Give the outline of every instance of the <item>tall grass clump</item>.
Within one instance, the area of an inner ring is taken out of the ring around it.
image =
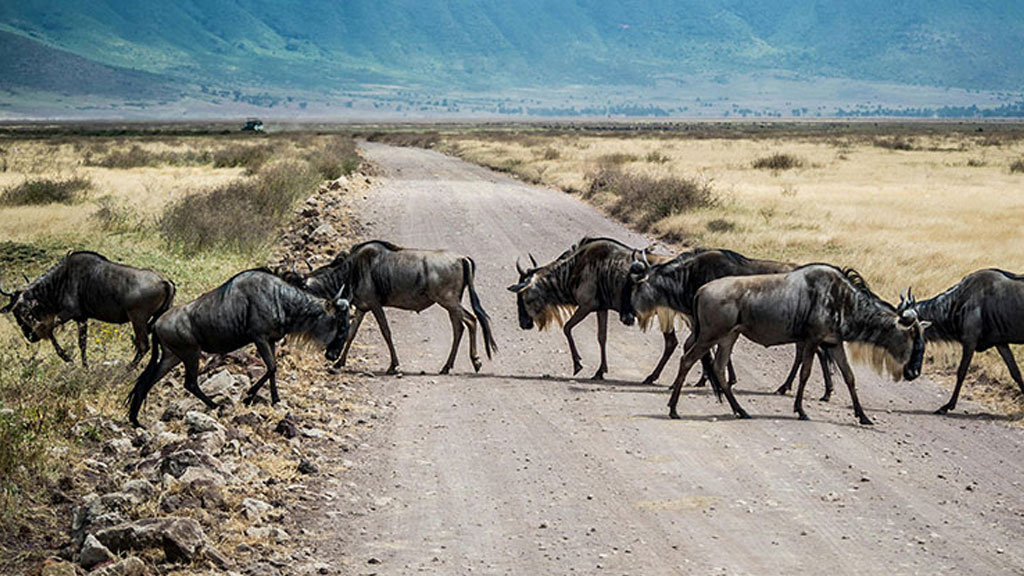
[[[191,149],[184,151],[172,151],[154,152],[136,144],[126,150],[115,150],[107,152],[99,158],[93,157],[91,153],[87,153],[84,161],[85,165],[114,169],[127,169],[141,167],[154,167],[163,165],[180,166],[206,164],[212,161],[212,154],[207,150]]]
[[[915,149],[914,141],[912,137],[897,136],[889,138],[875,138],[872,142],[873,146],[891,150],[904,151],[911,151]]]
[[[785,170],[802,167],[805,162],[800,158],[792,154],[776,152],[770,155],[758,158],[752,164],[753,168],[758,169],[763,169],[776,171]]]
[[[1009,169],[1010,173],[1024,173],[1024,158],[1016,160],[1010,164]]]
[[[714,206],[719,202],[709,180],[695,178],[671,177],[658,178],[630,173],[617,168],[605,167],[591,177],[591,183],[584,196],[592,197],[602,194],[610,194],[613,198],[608,210],[612,215],[624,221],[634,223],[643,230],[647,230],[656,222],[671,215],[699,208]]]
[[[352,173],[357,169],[360,163],[360,158],[357,153],[354,141],[350,138],[342,136],[333,136],[328,139],[320,146],[313,148],[306,156],[307,160],[315,171],[325,180],[334,180]]]
[[[241,167],[246,169],[247,173],[254,174],[273,156],[274,149],[271,145],[257,144],[235,144],[225,146],[214,151],[212,155],[215,168],[228,168]]]
[[[82,199],[85,191],[91,187],[91,182],[87,177],[77,176],[72,176],[67,178],[46,178],[28,179],[19,184],[7,187],[0,194],[0,205],[14,206],[29,205],[42,205],[55,203],[68,204],[76,203]]]
[[[186,253],[217,249],[224,249],[246,253],[260,249],[270,241],[274,231],[284,219],[297,199],[310,193],[320,180],[319,174],[305,161],[290,159],[267,164],[251,177],[243,177],[212,189],[191,193],[167,207],[159,219],[158,228],[166,240]]]

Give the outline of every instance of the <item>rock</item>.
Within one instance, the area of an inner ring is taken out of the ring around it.
[[[50,558],[45,561],[39,572],[40,576],[77,576],[77,572],[74,565],[65,561],[53,558]]]
[[[114,560],[115,557],[108,548],[101,543],[96,537],[90,534],[86,537],[79,555],[79,562],[81,566],[87,570],[91,570],[95,566]]]
[[[191,467],[177,480],[187,486],[189,492],[195,499],[184,498],[174,504],[178,506],[174,508],[163,508],[167,512],[174,512],[179,508],[190,504],[200,506],[206,509],[226,509],[223,493],[226,480],[218,473],[203,468]]]
[[[166,422],[183,418],[187,412],[201,409],[205,406],[197,399],[192,397],[174,400],[164,411],[160,418],[161,421]]]
[[[220,370],[215,374],[206,379],[201,386],[205,393],[212,398],[216,396],[229,396],[233,394],[237,385],[236,377],[226,370]]]
[[[104,454],[111,456],[118,457],[125,456],[132,452],[134,447],[131,439],[127,438],[115,438],[105,442],[102,449]]]
[[[219,455],[223,449],[226,443],[226,430],[214,430],[216,431],[204,432],[199,434],[193,435],[185,445],[185,447],[201,454]]]
[[[264,513],[268,512],[272,509],[271,505],[261,500],[253,498],[244,498],[241,503],[243,511],[243,513],[247,519],[253,522],[259,521]]]
[[[187,427],[189,435],[218,431],[222,433],[226,431],[225,427],[212,417],[202,412],[194,411],[190,411],[185,414],[185,423]]]
[[[307,459],[303,459],[298,466],[298,470],[300,473],[310,475],[319,473],[319,469],[316,464]]]
[[[335,239],[338,235],[336,230],[330,223],[324,223],[312,231],[311,235],[311,239],[318,242],[326,242]]]
[[[205,468],[214,471],[218,471],[222,469],[222,464],[215,458],[207,454],[188,449],[184,449],[172,453],[166,456],[161,460],[160,467],[160,475],[167,474],[175,478],[180,478],[188,468],[193,467]]]
[[[291,539],[290,535],[282,529],[270,526],[251,526],[245,530],[245,535],[250,538],[264,540],[269,540],[278,543],[282,543]]]
[[[294,421],[291,419],[290,415],[286,415],[277,425],[274,430],[274,431],[288,439],[295,438],[298,434],[298,428]]]
[[[146,576],[149,572],[145,564],[142,560],[134,556],[129,557],[116,563],[104,567],[90,573],[90,576]]]
[[[149,481],[142,479],[134,479],[126,482],[121,488],[122,492],[133,498],[136,503],[144,502],[152,498],[156,491],[155,487]]]
[[[227,571],[232,567],[232,562],[218,550],[211,546],[207,546],[204,550],[204,555],[213,565],[222,570]]]
[[[232,419],[232,423],[238,426],[247,426],[254,429],[258,428],[263,423],[264,419],[262,415],[254,411],[249,411],[249,412],[238,414]]]
[[[127,551],[142,551],[154,548],[162,549],[168,562],[191,562],[206,543],[206,538],[199,523],[190,518],[172,517],[158,517],[145,519],[130,523],[126,523],[99,531],[95,535],[98,540],[110,549],[119,553]]]

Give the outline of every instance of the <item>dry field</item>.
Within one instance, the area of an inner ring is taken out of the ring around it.
[[[268,263],[279,227],[291,216],[293,203],[311,194],[322,180],[335,179],[359,164],[351,138],[336,135],[294,134],[251,136],[216,134],[189,136],[118,136],[23,133],[10,128],[0,132],[0,281],[7,290],[24,285],[23,274],[33,279],[72,249],[96,250],[114,260],[160,271],[177,284],[176,303],[183,303],[212,288],[239,271]],[[73,322],[57,335],[63,346],[76,360],[76,365],[62,364],[48,343],[27,344],[11,318],[0,318],[0,573],[19,564],[20,553],[27,557],[58,548],[69,518],[67,508],[48,501],[57,481],[98,451],[109,432],[101,423],[123,420],[122,401],[136,373],[124,368],[131,355],[131,327],[89,323],[89,369],[80,368]]]
[[[910,285],[919,298],[931,296],[958,282],[967,273],[986,266],[1024,272],[1024,168],[1024,132],[1018,127],[968,131],[952,125],[924,130],[885,128],[822,132],[812,128],[753,135],[703,130],[697,138],[684,133],[632,134],[513,132],[445,132],[440,147],[465,159],[514,174],[518,177],[578,194],[676,249],[682,245],[730,248],[751,256],[798,262],[821,261],[858,268],[881,296],[893,302]],[[1020,412],[1022,399],[995,353],[986,353],[971,376],[965,394],[981,395],[1007,411]],[[932,348],[932,372],[948,375],[959,352]],[[703,201],[673,204],[671,196],[695,191],[708,197]],[[644,206],[661,202],[653,214]]]

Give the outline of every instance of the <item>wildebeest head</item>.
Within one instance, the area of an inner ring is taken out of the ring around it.
[[[908,288],[907,294],[901,294],[900,302],[896,310],[897,317],[895,322],[900,331],[905,332],[908,343],[906,357],[903,367],[903,378],[907,380],[913,380],[920,375],[922,366],[925,346],[924,332],[931,323],[927,321],[922,321],[919,317],[916,301],[912,294],[912,290]]]
[[[348,336],[350,315],[350,304],[348,300],[341,297],[345,287],[343,285],[332,299],[328,300],[325,305],[331,324],[330,331],[334,337],[329,336],[325,354],[327,359],[333,362],[340,356]]]
[[[530,253],[529,257],[532,265],[530,268],[524,269],[517,258],[516,269],[519,275],[519,282],[506,288],[516,294],[519,324],[522,329],[529,330],[535,326],[535,318],[542,317],[547,306],[543,293],[536,286],[538,266],[534,257]]]
[[[638,253],[634,251],[626,282],[622,292],[622,300],[620,304],[620,319],[626,326],[632,326],[637,317],[648,318],[655,311],[656,305],[646,283],[651,271],[651,265],[646,254],[646,249]]]
[[[30,292],[24,289],[7,292],[0,287],[0,293],[10,299],[7,305],[0,309],[0,313],[10,312],[27,340],[33,343],[50,337],[54,328],[55,320],[55,315],[51,313],[45,313],[37,300],[31,296]]]

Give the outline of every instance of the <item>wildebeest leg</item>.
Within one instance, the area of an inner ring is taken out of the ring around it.
[[[598,369],[592,377],[591,380],[603,380],[604,375],[607,371],[606,346],[607,334],[608,314],[608,310],[602,310],[597,312],[598,330],[597,335],[600,352],[600,364]]]
[[[727,364],[728,378],[728,383],[730,386],[734,385],[737,381],[737,379],[731,358],[730,358]],[[731,350],[730,355],[731,357]]]
[[[440,374],[448,374],[454,365],[458,350],[464,331],[462,309],[460,305],[456,307],[448,310],[452,326],[453,336],[453,341],[451,350],[448,358],[445,364],[441,369]]]
[[[714,358],[713,369],[718,380],[723,383],[723,391],[727,399],[734,414],[741,419],[745,419],[750,418],[749,414],[740,406],[734,396],[732,389],[733,385],[733,381],[726,381],[724,377],[728,367],[731,362],[731,352],[738,336],[736,333],[730,335],[720,342]]]
[[[72,358],[67,354],[59,344],[56,339],[51,331],[50,340],[55,351],[58,355],[64,362],[71,363],[73,362]]]
[[[823,395],[820,399],[821,402],[827,402],[829,401],[833,391],[833,385],[830,362],[831,355],[828,349],[820,346],[817,351],[817,355],[822,372],[825,387],[825,391]]]
[[[1005,344],[1001,344],[996,346],[998,351],[1006,364],[1012,378],[1017,384],[1021,390],[1024,394],[1024,380],[1022,380],[1021,374],[1015,361],[1013,354],[1008,345]]]
[[[132,319],[131,321],[134,335],[133,342],[136,353],[129,366],[130,368],[134,368],[138,363],[146,354],[149,350],[148,326],[145,319],[138,320]]]
[[[579,307],[573,314],[565,324],[563,328],[563,332],[568,342],[573,362],[573,375],[578,374],[582,368],[581,358],[579,354],[574,340],[572,334],[572,329],[588,315],[592,311],[589,308]]]
[[[960,391],[975,350],[975,345],[972,343],[963,343],[962,356],[957,372],[957,379],[955,387],[950,400],[935,412],[937,414],[945,414],[949,411],[955,409]]]
[[[254,343],[258,353],[266,368],[265,374],[248,390],[244,403],[249,406],[255,401],[256,395],[265,382],[269,379],[271,388],[271,400],[272,404],[276,404],[279,400],[276,383],[276,345],[261,340]]]
[[[856,416],[857,416],[861,425],[872,425],[873,423],[866,415],[860,403],[856,393],[854,375],[853,371],[847,359],[844,347],[840,345],[833,348],[833,356],[848,387]],[[808,364],[812,364],[813,356],[807,359]]]
[[[198,351],[190,352],[186,358],[182,359],[185,369],[185,388],[194,395],[209,408],[216,408],[217,405],[207,396],[203,393],[198,384],[198,376],[200,355]]]
[[[160,350],[162,353],[162,358],[152,374],[147,374],[149,368],[140,375],[140,383],[135,384],[137,388],[142,385],[148,390],[152,385],[160,381],[168,373],[182,361],[165,347]],[[138,427],[142,427],[138,421],[138,414],[142,406],[145,393],[138,395],[133,395],[129,409],[129,419],[133,426]],[[154,351],[155,356],[159,351]],[[145,377],[145,383],[141,381]]]
[[[88,332],[87,320],[83,320],[81,321],[77,321],[78,335],[78,344],[80,351],[83,367],[87,367],[87,356],[86,351]]]
[[[390,330],[383,308],[378,305],[372,308],[371,310],[377,322],[388,347],[390,355],[390,365],[386,372],[388,374],[396,374],[399,363],[392,339]]]
[[[800,420],[809,420],[803,408],[803,397],[806,384],[809,379],[813,364],[813,351],[815,347],[805,343],[798,343],[797,348],[798,354],[794,362],[793,371],[800,367],[800,377],[794,403],[794,412],[797,413]]]
[[[776,390],[776,394],[784,395],[790,391],[794,380],[801,365],[803,356],[803,343],[797,343],[795,349],[795,356],[790,370],[784,383]]]
[[[702,387],[706,385],[709,375],[703,371],[703,365],[710,365],[713,361],[710,351],[708,351],[706,360],[708,362],[702,362],[702,372],[698,382],[693,386],[698,387]],[[695,338],[692,331],[683,344],[683,351],[687,350],[695,343]]]
[[[477,373],[482,368],[482,363],[479,357],[477,349],[477,319],[470,311],[463,307],[462,312],[463,323],[469,330],[470,349],[471,361]]]
[[[654,384],[657,380],[672,354],[678,345],[678,339],[674,330],[670,332],[663,333],[664,341],[664,348],[662,356],[654,370],[647,376],[643,382],[646,385]]]
[[[668,405],[670,409],[669,416],[673,419],[680,419],[676,409],[683,383],[689,371],[710,349],[713,345],[699,345],[695,344],[687,349],[684,349],[684,353],[680,361],[680,368],[674,381],[672,387],[672,393]]]
[[[332,368],[336,369],[345,366],[348,354],[358,329],[367,311],[357,308],[355,317],[350,326],[346,341],[339,359],[335,363]]]

